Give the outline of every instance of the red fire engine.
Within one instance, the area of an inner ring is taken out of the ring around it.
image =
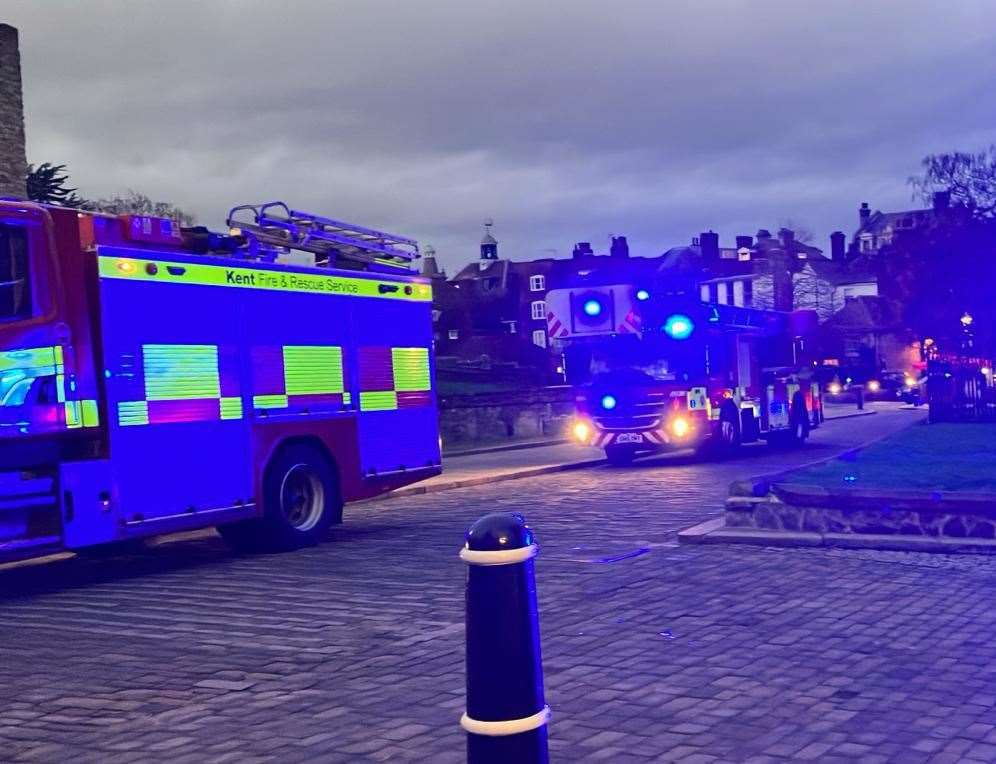
[[[331,524],[341,521],[343,502],[369,497],[438,473],[441,465],[432,377],[431,286],[410,271],[418,249],[414,240],[290,209],[282,203],[232,209],[224,235],[201,228],[179,229],[170,220],[138,215],[111,216],[15,201],[0,202],[0,560],[104,545],[154,534],[211,526],[239,547],[288,549],[320,541]]]
[[[577,417],[571,430],[578,443],[603,448],[611,463],[626,464],[638,455],[676,448],[694,448],[717,455],[727,455],[743,443],[765,439],[774,444],[801,444],[823,419],[821,394],[805,355],[805,336],[815,325],[815,314],[808,311],[783,313],[699,302],[693,280],[670,277],[646,285],[584,283],[575,288],[552,290],[547,297],[548,335],[564,349],[564,364],[568,382],[576,386]]]

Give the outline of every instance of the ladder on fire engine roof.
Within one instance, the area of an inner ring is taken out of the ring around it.
[[[241,205],[230,209],[226,222],[232,232],[249,236],[265,247],[302,250],[317,255],[317,265],[332,267],[347,265],[364,264],[370,270],[394,269],[411,270],[413,261],[420,256],[417,242],[412,239],[292,209],[282,202],[277,201],[254,205]]]

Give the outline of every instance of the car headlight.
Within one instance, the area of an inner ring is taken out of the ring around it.
[[[872,380],[868,382],[868,390],[871,392],[878,392],[881,388],[881,384],[876,380]]]

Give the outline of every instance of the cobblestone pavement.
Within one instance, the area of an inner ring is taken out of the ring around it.
[[[352,507],[330,544],[288,555],[237,558],[214,537],[161,545],[146,554],[102,560],[72,559],[0,572],[0,759],[50,761],[463,761],[464,741],[456,723],[463,706],[463,568],[456,555],[466,525],[488,510],[522,510],[536,530],[543,548],[537,565],[548,699],[554,709],[550,746],[555,761],[941,761],[996,761],[996,610],[991,605],[996,559],[877,552],[676,546],[676,531],[718,513],[729,481],[827,456],[898,428],[921,415],[895,411],[828,424],[798,453],[752,447],[728,463],[698,463],[684,458],[654,459],[631,469],[589,469]]]

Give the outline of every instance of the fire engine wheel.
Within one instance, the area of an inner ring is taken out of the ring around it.
[[[740,446],[742,439],[740,423],[735,406],[724,406],[720,414],[717,445],[721,455],[730,455]]]
[[[331,525],[341,521],[342,502],[335,470],[324,455],[318,450],[308,445],[293,444],[278,451],[268,466],[263,481],[263,518],[219,527],[219,533],[237,549],[245,551],[287,551],[320,543],[325,537]]]
[[[701,457],[725,458],[733,455],[738,449],[742,442],[742,430],[736,408],[732,405],[724,405],[720,413],[720,417],[713,435],[703,442],[696,451]]]
[[[786,430],[775,433],[769,439],[769,445],[776,447],[798,447],[803,445],[810,433],[810,424],[809,415],[804,400],[797,394],[792,402],[790,412],[790,427]]]

